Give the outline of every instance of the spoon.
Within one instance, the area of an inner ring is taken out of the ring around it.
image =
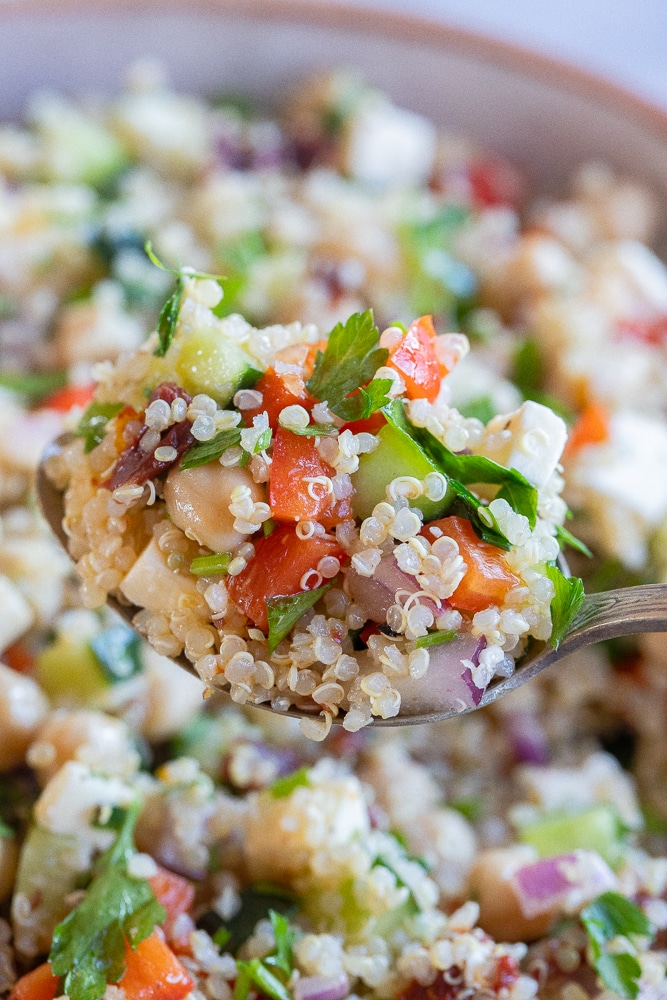
[[[485,707],[515,690],[545,669],[579,649],[596,642],[644,632],[667,632],[667,584],[647,584],[588,595],[556,650],[548,642],[534,641],[520,660],[511,676],[492,680],[478,704],[459,710],[434,696],[427,682],[412,682],[419,685],[419,694],[416,698],[411,684],[410,712],[388,719],[374,718],[373,726],[401,726],[441,721]],[[64,435],[47,448],[38,468],[36,482],[38,500],[43,516],[67,552],[67,536],[62,525],[64,513],[63,493],[56,488],[45,473],[45,461],[58,451],[72,436]],[[133,627],[133,618],[140,609],[136,605],[124,604],[109,595],[107,605]],[[313,712],[292,705],[286,716],[299,718],[313,717]],[[198,678],[192,663],[182,654],[172,660]],[[253,703],[251,707],[272,711],[270,703]],[[333,719],[334,723],[342,723],[343,716]]]

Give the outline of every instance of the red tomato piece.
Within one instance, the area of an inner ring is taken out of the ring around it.
[[[194,921],[183,921],[183,916],[188,914],[193,904],[195,896],[195,889],[190,881],[160,866],[157,873],[149,879],[150,886],[159,903],[164,907],[167,913],[163,928],[168,941],[177,952],[182,952],[189,949],[189,932],[195,928]],[[175,921],[180,917],[178,935],[175,930]]]
[[[270,427],[275,430],[279,427],[278,418],[282,409],[291,405],[300,405],[309,410],[313,407],[314,402],[306,392],[304,377],[295,373],[280,374],[273,369],[268,369],[257,382],[254,388],[262,394],[263,399],[261,405],[243,411],[243,418],[247,426],[252,426],[253,418],[262,412],[267,411]]]
[[[602,443],[608,440],[610,435],[610,415],[607,409],[603,404],[596,402],[590,402],[583,410],[569,432],[564,454],[565,459],[570,458],[584,447],[589,445]]]
[[[334,495],[318,483],[313,484],[303,480],[321,477],[332,478],[336,471],[322,459],[316,447],[314,438],[298,435],[279,427],[274,436],[269,493],[269,503],[274,520],[285,521],[317,520],[334,505]]]
[[[440,389],[442,374],[435,350],[435,330],[430,316],[425,316],[412,322],[403,338],[387,359],[387,366],[395,369],[402,377],[406,387],[406,392],[409,398],[425,398],[432,402],[436,399]]]
[[[44,963],[28,973],[19,978],[12,988],[8,1000],[54,1000],[58,991],[59,978],[54,976],[48,963]]]
[[[349,428],[355,434],[364,432],[376,434],[386,422],[386,418],[382,412],[378,410],[369,417],[344,424],[340,429],[341,432]]]
[[[660,347],[667,343],[667,316],[661,316],[651,319],[630,319],[619,321],[617,328],[618,336],[622,339],[629,339]]]
[[[127,943],[125,948],[126,970],[118,984],[124,991],[126,1000],[182,1000],[194,988],[194,984],[184,968],[158,931],[154,932],[134,949]]]
[[[288,596],[303,592],[302,579],[309,570],[315,570],[320,560],[326,556],[333,556],[343,561],[344,553],[337,541],[329,536],[315,535],[308,539],[301,539],[297,536],[295,526],[288,524],[279,524],[270,535],[255,542],[255,555],[239,575],[228,578],[228,589],[233,602],[265,633],[268,629],[268,622],[266,604],[267,599],[282,596]]]
[[[39,403],[40,408],[46,408],[65,413],[75,407],[86,408],[92,401],[96,386],[95,382],[87,384],[72,384],[55,391]]]
[[[475,613],[493,605],[501,605],[510,590],[522,583],[507,565],[503,550],[477,537],[470,521],[455,515],[426,524],[420,533],[432,542],[442,534],[453,538],[458,544],[460,552],[467,566],[467,572],[454,593],[447,601],[458,610]]]
[[[524,185],[521,175],[509,161],[499,156],[493,156],[478,159],[469,165],[468,174],[472,198],[475,204],[481,207],[488,207],[503,205],[516,208],[522,203],[524,192]]]

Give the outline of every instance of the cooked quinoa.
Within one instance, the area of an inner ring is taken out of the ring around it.
[[[454,707],[471,707],[494,677],[508,674],[529,643],[552,640],[555,559],[566,527],[592,547],[592,561],[570,547],[565,554],[591,590],[666,577],[667,433],[664,408],[667,271],[650,247],[662,210],[649,191],[600,164],[584,165],[561,200],[534,200],[513,165],[401,108],[348,73],[307,81],[275,114],[173,92],[154,65],[134,66],[122,95],[90,104],[52,94],[35,96],[22,123],[0,129],[0,996],[80,1000],[510,1000],[661,999],[666,996],[667,848],[665,641],[659,634],[580,652],[493,706],[430,726],[380,730],[371,720],[417,710],[437,692]],[[49,467],[67,497],[66,526],[77,572],[37,514],[31,483],[42,448],[65,430],[75,435]],[[337,329],[352,351],[366,331],[375,361],[350,365],[357,379],[338,400],[327,395],[327,335]],[[495,599],[466,584],[472,546],[489,545],[504,582]],[[404,377],[409,336],[433,359],[438,382]],[[139,637],[104,607],[108,593],[134,604]],[[318,559],[270,558],[271,545],[283,538]],[[471,461],[495,462],[490,482],[469,478]],[[235,370],[216,368],[214,342],[228,344]],[[149,241],[175,274],[154,265],[143,249]],[[288,709],[310,707],[304,735]],[[200,679],[170,661],[185,653]]]

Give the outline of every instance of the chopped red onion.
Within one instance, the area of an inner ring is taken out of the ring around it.
[[[392,554],[383,557],[371,578],[361,576],[354,569],[350,569],[347,575],[347,584],[352,598],[362,609],[370,620],[384,625],[388,608],[396,602],[396,593],[401,590],[411,593],[419,592],[420,587],[415,577],[400,570]],[[441,610],[433,601],[426,598],[420,598],[420,603],[431,610],[435,617]]]
[[[451,641],[430,647],[430,660],[427,674],[423,679],[401,678],[391,682],[401,695],[401,715],[420,714],[429,711],[462,711],[473,708],[480,702],[483,691],[474,684],[470,670],[461,661],[468,660],[475,661],[485,643],[468,632],[464,632]]]
[[[504,723],[515,762],[542,765],[548,764],[550,760],[550,754],[546,735],[543,725],[533,713],[517,711],[510,714]]]
[[[336,976],[316,976],[302,977],[296,981],[292,991],[294,1000],[343,1000],[349,994],[349,985],[348,978],[343,972]]]
[[[596,851],[580,849],[570,853],[543,859],[517,869],[510,878],[523,914],[529,918],[552,911],[575,913],[597,896],[616,887],[616,876]]]

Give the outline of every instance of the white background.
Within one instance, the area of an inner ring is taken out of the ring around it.
[[[397,10],[440,20],[526,46],[564,60],[608,78],[639,95],[667,108],[667,0],[348,0],[354,4]]]

